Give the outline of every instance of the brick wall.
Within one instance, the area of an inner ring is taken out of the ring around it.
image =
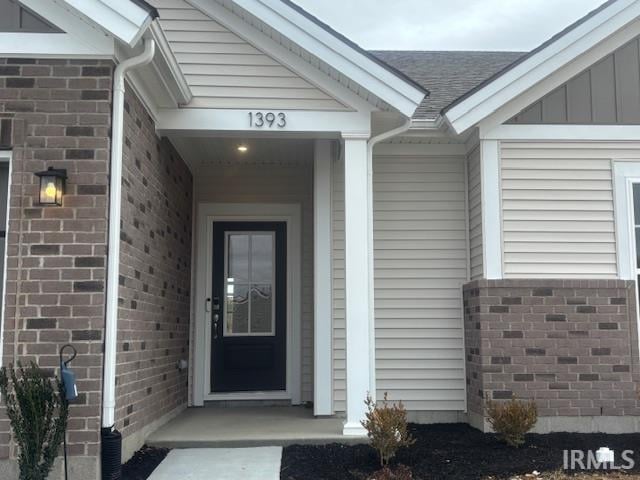
[[[153,122],[135,94],[127,93],[125,104],[125,138],[123,168],[122,216],[117,371],[117,426],[125,437],[140,437],[130,442],[125,441],[124,456],[126,457],[142,444],[144,435],[139,432],[187,403],[187,372],[178,370],[177,363],[180,359],[188,359],[189,351],[188,347],[190,314],[192,179],[189,169],[169,142],[156,136]]]
[[[58,366],[58,348],[69,341],[77,347],[79,354],[73,364],[78,378],[80,397],[71,408],[68,437],[70,455],[95,457],[99,454],[104,302],[105,257],[107,236],[109,136],[113,63],[104,61],[89,61],[0,59],[0,145],[13,149],[8,247],[7,291],[5,298],[5,321],[3,364],[36,360],[43,368],[54,369]],[[38,181],[34,173],[50,166],[67,169],[69,177],[63,206],[43,208],[37,205]],[[0,420],[0,459],[10,456],[9,426],[8,422],[3,415]]]
[[[537,401],[540,417],[586,417],[640,415],[636,380],[638,361],[634,282],[607,280],[479,280],[464,286],[465,328],[468,410],[473,415],[482,416],[485,394],[494,399],[510,399],[512,395]]]

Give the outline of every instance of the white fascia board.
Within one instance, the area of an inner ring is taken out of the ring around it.
[[[129,0],[54,0],[54,1],[71,8],[125,44],[131,47],[135,46],[152,20],[149,12],[137,4]]]
[[[619,0],[587,20],[546,47],[496,79],[445,113],[445,118],[457,133],[461,133],[485,119],[507,103],[588,51],[602,41],[622,29],[640,16],[640,3],[636,0]]]
[[[270,0],[231,0],[237,5],[264,22],[302,48],[314,55],[390,105],[407,117],[411,117],[424,98],[425,92],[401,78],[344,42],[283,2]]]
[[[370,135],[370,117],[368,113],[358,112],[341,112],[281,110],[286,116],[286,127],[269,129],[250,126],[249,117],[251,110],[182,108],[184,109],[159,109],[156,113],[156,130],[163,135],[179,134],[206,135],[213,135],[217,132],[241,132],[245,134],[252,133],[256,135],[265,136],[272,134],[282,135],[303,133],[309,134],[345,132]]]
[[[502,125],[482,134],[482,138],[486,140],[521,141],[638,141],[640,137],[640,126],[636,125]]]
[[[215,1],[207,0],[185,0],[190,4],[252,45],[256,45],[261,50],[287,68],[298,74],[310,83],[334,98],[341,103],[355,110],[369,112],[376,110],[374,106],[356,94],[316,68],[243,20],[239,17]]]
[[[157,20],[152,22],[150,29],[152,37],[156,43],[157,49],[153,64],[157,74],[163,82],[167,90],[175,101],[176,105],[187,105],[191,100],[193,95],[182,70],[179,65],[164,33]]]

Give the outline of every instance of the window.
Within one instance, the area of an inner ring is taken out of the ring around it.
[[[275,232],[227,232],[225,240],[225,269],[224,336],[254,336],[275,335],[275,314]]]

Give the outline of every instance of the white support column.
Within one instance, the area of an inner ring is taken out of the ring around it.
[[[314,152],[314,312],[314,416],[333,415],[332,356],[332,249],[332,142],[328,140],[316,140]]]
[[[481,140],[481,181],[483,252],[484,276],[488,279],[501,279],[503,275],[502,240],[501,189],[501,182],[499,141],[495,140]]]
[[[368,174],[370,168],[367,141],[369,137],[365,135],[343,134],[344,141],[345,171],[345,293],[346,353],[346,420],[344,425],[343,434],[352,436],[365,435],[364,429],[360,423],[365,414],[365,399],[370,390],[371,367],[370,344],[371,329],[369,324],[371,303],[370,299],[369,280],[373,274],[371,267],[370,257],[373,253],[369,240],[370,218],[369,211],[372,207],[368,194],[370,178]]]

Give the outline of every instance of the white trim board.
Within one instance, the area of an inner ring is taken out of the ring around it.
[[[157,120],[156,129],[160,135],[177,135],[214,136],[221,132],[241,132],[245,134],[250,132],[256,135],[265,137],[272,136],[281,137],[288,134],[320,134],[325,133],[336,135],[340,132],[359,133],[369,136],[371,120],[369,112],[342,112],[283,110],[278,111],[286,114],[287,124],[285,128],[275,130],[249,126],[249,113],[256,112],[251,110],[223,109],[202,109],[185,108],[181,109],[159,109],[156,113]]]
[[[533,87],[542,82],[546,83],[545,93],[534,92],[539,99],[553,89],[622,44],[626,38],[630,39],[638,34],[637,30],[624,28],[637,19],[640,15],[640,3],[635,0],[618,0],[582,23],[521,63],[449,109],[445,114],[445,118],[457,133],[461,133],[490,116],[517,97],[532,96]],[[554,74],[570,64],[574,67],[560,78]],[[595,48],[599,43],[606,44],[607,48]],[[585,62],[576,61],[585,53]],[[538,99],[526,99],[527,105]],[[505,121],[510,112],[502,112],[507,117],[499,122]],[[613,37],[620,37],[613,42]]]
[[[501,125],[481,134],[484,140],[510,140],[547,141],[551,140],[566,141],[640,141],[640,126],[634,125]]]
[[[633,193],[631,187],[633,183],[640,183],[640,158],[636,161],[614,161],[614,206],[617,237],[618,267],[618,278],[628,280],[636,280],[636,254],[633,218]]]
[[[195,320],[194,356],[193,405],[202,406],[205,401],[216,400],[267,399],[290,399],[293,405],[301,404],[301,365],[302,361],[301,316],[301,207],[297,204],[265,204],[199,203],[197,210],[197,245],[195,250],[196,260],[195,307]],[[287,221],[287,389],[283,392],[259,392],[212,394],[210,388],[211,322],[205,310],[205,300],[211,296],[211,281],[209,273],[212,262],[212,225],[213,221]]]

